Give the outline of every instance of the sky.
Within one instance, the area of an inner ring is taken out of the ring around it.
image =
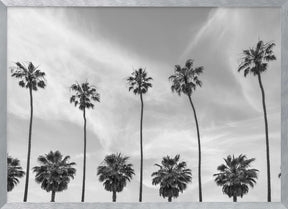
[[[37,156],[53,151],[59,150],[62,154],[71,156],[71,161],[76,162],[77,173],[66,191],[56,194],[56,202],[80,202],[81,193],[83,150],[83,120],[81,111],[68,102],[72,92],[68,88],[75,82],[88,82],[95,85],[101,97],[101,102],[96,104],[94,109],[87,111],[87,153],[86,202],[111,202],[112,194],[106,191],[96,175],[97,168],[107,154],[119,152],[129,156],[136,174],[131,182],[117,197],[118,202],[138,202],[140,156],[139,139],[140,98],[128,91],[126,80],[133,70],[143,67],[153,79],[153,86],[144,97],[144,121],[143,125],[144,169],[143,202],[162,202],[167,200],[159,196],[159,187],[151,185],[151,173],[157,170],[155,163],[160,163],[163,156],[174,156],[179,153],[192,171],[192,182],[184,192],[174,201],[191,202],[198,201],[198,180],[197,171],[198,159],[197,136],[194,117],[187,97],[171,93],[168,77],[172,74],[176,64],[183,66],[187,59],[194,59],[194,66],[204,66],[204,73],[200,76],[203,86],[193,93],[192,97],[198,116],[202,148],[202,168],[203,202],[232,202],[214,182],[213,174],[218,173],[216,169],[227,155],[246,154],[248,158],[257,158],[252,166],[260,171],[256,186],[239,201],[256,202],[265,202],[267,197],[266,188],[266,161],[264,123],[260,89],[257,79],[251,75],[246,78],[237,70],[243,50],[253,46],[260,40],[276,42],[276,46],[274,50],[277,60],[270,64],[268,71],[262,75],[268,115],[271,163],[272,201],[280,201],[280,180],[277,176],[280,172],[280,81],[281,75],[280,62],[280,10],[275,8],[117,8],[8,8],[8,64],[11,68],[17,62],[32,62],[46,73],[47,87],[34,93],[34,112],[32,140],[31,166],[37,166]],[[20,87],[8,68],[8,113],[7,136],[9,155],[20,159],[22,167],[26,168],[29,120],[29,91]],[[34,180],[35,176],[31,171],[28,198],[28,202],[50,202],[50,194],[43,190]],[[13,191],[8,193],[8,202],[19,202],[23,200],[25,179],[21,178],[19,185]]]

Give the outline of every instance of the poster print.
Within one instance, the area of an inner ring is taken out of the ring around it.
[[[8,139],[8,202],[108,202],[112,201],[119,202],[212,202],[239,201],[256,202],[279,201],[281,176],[280,163],[280,82],[281,76],[280,61],[280,10],[271,8],[96,8],[8,8],[8,15]]]

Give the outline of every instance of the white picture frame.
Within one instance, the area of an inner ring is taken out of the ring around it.
[[[230,208],[245,209],[281,209],[288,208],[288,148],[287,144],[288,136],[288,47],[288,0],[196,0],[31,0],[27,1],[23,0],[0,0],[0,208],[7,209],[17,208],[26,209],[48,209],[52,208],[61,209],[67,208],[72,209],[80,209],[84,208],[91,209],[116,209],[121,208],[130,209],[149,209],[153,208],[166,209],[226,209]],[[281,11],[281,104],[281,202],[265,203],[216,203],[211,202],[195,203],[118,203],[33,203],[7,203],[7,184],[6,171],[7,135],[6,131],[7,125],[7,37],[7,10],[10,7],[278,7]]]

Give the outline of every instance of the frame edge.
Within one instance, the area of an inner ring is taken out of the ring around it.
[[[287,209],[288,207],[288,154],[287,149],[288,151],[288,142],[287,144],[288,138],[287,132],[288,120],[288,90],[287,86],[288,82],[288,59],[287,61],[288,53],[288,40],[287,36],[288,32],[288,3],[287,1],[282,5],[281,12],[281,202]]]
[[[44,7],[42,6],[51,7],[280,7],[287,2],[285,0],[235,0],[231,1],[223,0],[200,0],[157,0],[127,0],[123,1],[119,0],[48,0],[50,1],[44,0],[0,0],[4,4],[8,7],[23,7],[27,6],[32,7]]]
[[[0,34],[0,75],[1,73],[0,80],[0,99],[1,97],[0,104],[0,160],[0,175],[5,177],[0,179],[0,188],[6,188],[7,188],[7,178],[5,178],[7,176],[7,168],[6,170],[7,164],[7,136],[6,130],[7,124],[7,106],[6,102],[7,94],[7,79],[6,74],[7,70],[7,10],[6,6],[0,0],[0,29],[1,27]],[[7,190],[0,189],[0,208],[7,202]]]
[[[281,86],[281,205],[280,209],[288,208],[288,132],[287,134],[288,118],[288,56],[288,0],[269,0],[261,0],[259,1],[255,1],[255,6],[259,5],[259,2],[264,2],[263,7],[268,7],[275,2],[275,6],[281,7]],[[74,0],[53,0],[49,4],[47,1],[43,0],[31,0],[31,2],[25,2],[25,0],[0,0],[0,74],[4,76],[0,76],[0,98],[7,98],[7,7],[22,6],[73,6],[98,6],[102,7],[125,6],[131,7],[136,6],[137,2],[133,0],[127,0],[127,3],[119,3],[122,1],[114,0],[110,3],[104,0],[95,1],[91,0],[84,0],[77,2]],[[5,159],[4,161],[0,160],[0,168],[7,168],[7,124],[7,105],[6,100],[0,100],[0,159]],[[178,4],[179,7],[192,6],[213,6],[214,4],[210,1],[203,0],[203,2],[196,4],[197,0],[180,0]],[[6,204],[7,200],[7,192],[0,191],[0,208],[13,208],[20,203],[12,203]],[[253,3],[245,0],[241,4],[241,1],[235,1],[232,6],[230,1],[215,0],[215,6],[216,4],[220,6],[219,2],[221,1],[223,6],[235,7],[240,7],[246,4]],[[144,5],[139,4],[140,8],[147,5],[159,7],[161,3],[165,5],[171,4],[170,7],[177,4],[177,1],[169,0],[165,4],[165,0],[157,0],[155,6],[150,0],[143,4]],[[0,178],[0,188],[7,187],[7,178]],[[65,203],[61,203],[53,205],[52,207],[47,204],[48,208],[65,208],[60,205]],[[0,169],[0,176],[7,176],[7,169]],[[28,206],[35,205],[33,204],[22,204]],[[68,205],[75,205],[72,203],[66,203]],[[111,209],[116,206],[110,205]],[[99,205],[103,206],[101,203]]]

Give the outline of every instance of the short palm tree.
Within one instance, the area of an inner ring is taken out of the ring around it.
[[[55,202],[55,196],[56,192],[61,192],[67,189],[69,184],[70,180],[75,178],[76,169],[72,167],[77,164],[73,162],[68,162],[71,156],[64,156],[58,151],[51,151],[47,154],[38,156],[38,161],[41,166],[35,166],[32,171],[36,173],[35,179],[37,183],[41,184],[41,188],[46,191],[51,193],[51,202]]]
[[[132,90],[135,95],[139,95],[140,96],[141,106],[140,128],[140,177],[140,181],[139,198],[139,202],[142,202],[142,193],[143,175],[143,137],[142,133],[143,125],[143,111],[144,107],[143,98],[143,94],[147,93],[148,89],[152,87],[152,84],[150,83],[152,79],[151,77],[148,77],[147,73],[144,69],[140,68],[139,69],[132,72],[131,76],[127,78],[127,80],[129,87],[129,91],[131,91]]]
[[[25,174],[25,173],[20,165],[20,161],[16,158],[11,158],[13,157],[9,156],[7,158],[7,190],[8,192],[12,191],[15,186],[19,183],[19,178],[22,178]]]
[[[187,96],[194,114],[194,117],[196,125],[197,132],[198,146],[198,175],[199,197],[199,201],[202,202],[202,193],[201,172],[201,146],[200,133],[197,116],[196,111],[194,105],[192,101],[192,94],[196,89],[197,87],[201,87],[202,83],[199,79],[199,75],[203,73],[203,69],[204,69],[202,66],[198,67],[193,67],[193,63],[194,63],[192,59],[188,59],[186,62],[184,67],[178,66],[180,65],[175,65],[174,74],[169,77],[169,79],[172,83],[172,84],[171,88],[172,92],[176,92],[180,97],[182,93],[183,94]]]
[[[83,110],[84,128],[84,149],[83,170],[83,174],[82,189],[81,202],[85,202],[85,191],[86,171],[86,109],[94,108],[94,106],[93,102],[100,102],[100,95],[97,91],[95,87],[91,85],[87,82],[80,84],[77,82],[71,86],[71,90],[74,92],[74,96],[73,94],[70,99],[70,103],[74,103],[75,107],[77,107],[77,105],[82,112]]]
[[[239,157],[232,157],[229,155],[225,160],[224,158],[225,164],[220,165],[217,169],[219,173],[214,174],[215,177],[215,181],[218,186],[222,186],[223,193],[229,196],[229,198],[233,197],[233,202],[237,202],[237,197],[242,197],[249,192],[249,187],[253,188],[256,183],[258,169],[250,169],[251,163],[255,161],[255,158],[247,159],[246,155],[239,155]]]
[[[15,64],[17,65],[12,67],[11,76],[16,78],[19,79],[19,83],[18,83],[20,87],[25,88],[29,90],[30,100],[30,122],[29,126],[28,145],[27,163],[26,170],[26,178],[24,196],[24,202],[28,201],[27,200],[28,195],[29,175],[30,166],[31,144],[32,133],[33,113],[33,91],[37,91],[40,88],[45,88],[46,84],[45,75],[45,73],[43,72],[31,62],[30,62],[26,65],[22,63],[18,62]]]
[[[182,192],[187,188],[187,184],[191,182],[192,180],[192,174],[190,169],[186,168],[187,167],[186,162],[182,161],[183,162],[179,162],[180,158],[180,155],[177,155],[173,158],[172,158],[168,156],[163,158],[161,165],[157,164],[154,164],[160,169],[157,171],[152,173],[152,178],[153,176],[152,183],[154,185],[160,185],[159,194],[164,198],[168,197],[168,202],[172,202],[172,198],[176,198],[178,197],[180,192]]]
[[[127,162],[129,158],[130,157],[124,156],[121,153],[117,154],[119,153],[115,154],[107,155],[104,160],[102,164],[103,165],[98,166],[97,173],[99,177],[99,181],[104,183],[103,184],[106,191],[112,192],[112,201],[116,203],[116,198],[117,192],[121,192],[127,184],[127,182],[130,182],[134,174],[133,165]]]
[[[243,55],[242,60],[238,68],[238,72],[243,71],[244,71],[244,75],[245,77],[249,74],[251,74],[257,77],[261,91],[262,95],[262,101],[264,116],[265,129],[266,141],[266,150],[267,172],[267,198],[268,202],[271,202],[271,188],[270,165],[270,156],[269,145],[268,126],[267,111],[266,113],[265,95],[264,88],[262,83],[261,74],[266,71],[267,71],[268,67],[268,62],[276,60],[276,57],[273,52],[273,48],[275,45],[275,43],[264,43],[264,42],[260,40],[257,44],[255,48],[251,48],[243,51]]]

